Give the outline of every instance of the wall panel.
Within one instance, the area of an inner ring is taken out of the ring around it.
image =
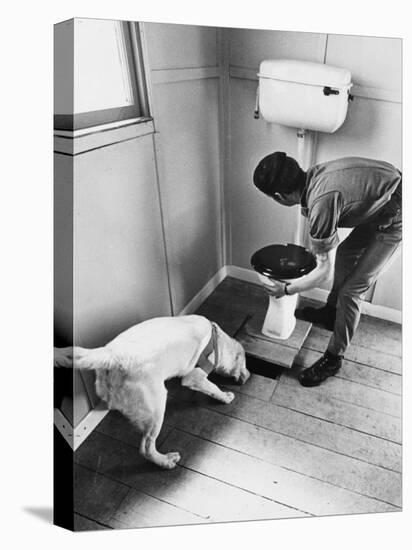
[[[147,43],[150,66],[151,70],[158,70],[174,68],[189,68],[211,66],[215,66],[218,64],[216,43],[217,30],[215,28],[185,25],[154,23],[144,23],[144,31]]]
[[[253,184],[253,172],[260,159],[276,150],[281,150],[296,156],[296,130],[273,124],[269,124],[262,119],[256,120],[253,117],[254,98],[256,90],[256,82],[243,80],[232,79],[230,100],[231,108],[231,143],[229,193],[230,227],[230,236],[232,256],[231,263],[239,267],[250,268],[250,256],[260,247],[277,242],[290,242],[293,236],[295,209],[284,208],[257,190]]]
[[[145,23],[143,27],[146,45],[152,93],[154,120],[156,131],[156,155],[159,171],[159,177],[173,309],[174,314],[178,314],[223,265],[222,250],[221,191],[219,113],[219,83],[217,66],[220,62],[217,45],[217,29],[208,27]],[[216,67],[212,75],[208,67]]]
[[[358,86],[367,87],[390,92],[401,101],[402,73],[402,43],[401,39],[339,35],[329,35],[327,47],[326,63],[337,66],[347,67],[351,70],[353,82]]]
[[[75,323],[75,340],[77,344],[87,346],[101,346],[121,331],[136,323],[151,317],[170,314],[170,306],[155,168],[152,136],[149,135],[76,156],[74,163],[74,224],[75,228],[74,253],[75,276],[74,285]]]
[[[265,59],[299,59],[310,61],[323,62],[325,49],[326,35],[324,34],[282,31],[243,29],[229,29],[230,51],[230,64],[239,67],[252,68],[258,70],[260,62]]]
[[[174,313],[178,313],[215,274],[222,265],[221,250],[219,147],[218,96],[218,79],[203,79],[192,81],[188,81],[156,85],[154,92],[156,106],[159,147],[158,156],[161,196],[164,215],[165,229]]]

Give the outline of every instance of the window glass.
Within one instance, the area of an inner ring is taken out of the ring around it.
[[[85,19],[76,19],[74,29],[74,113],[80,113],[117,107],[123,107],[134,103],[130,71],[128,63],[126,43],[122,23],[118,21]]]
[[[137,81],[137,73],[141,79],[145,77],[141,66],[140,44],[138,40],[138,33],[132,31],[137,29],[137,24],[111,20],[87,19],[75,19],[55,25],[55,129],[72,130],[144,116],[148,114],[142,110],[142,103],[146,106],[145,83]]]

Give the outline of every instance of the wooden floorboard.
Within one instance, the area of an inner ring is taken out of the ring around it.
[[[380,346],[368,345],[366,341],[358,339],[353,341],[348,349],[345,353],[345,358],[354,361],[368,365],[387,371],[401,374],[402,370],[402,363],[400,351],[400,342],[391,340],[389,346],[381,345]],[[310,333],[304,343],[304,348],[312,349],[323,353],[327,348],[332,332],[317,326],[313,326]],[[399,353],[391,353],[396,350]]]
[[[354,458],[385,468],[401,472],[402,449],[399,444],[381,439],[326,420],[309,416],[302,412],[296,411],[243,394],[237,394],[234,400],[228,405],[222,406],[212,399],[183,389],[179,393],[174,395],[168,407],[170,412],[174,409],[180,409],[184,406],[186,411],[190,408],[194,410],[203,407],[272,431]],[[166,422],[170,421],[169,413],[166,417]]]
[[[398,395],[402,394],[402,379],[400,375],[385,371],[366,365],[362,365],[353,361],[344,359],[341,370],[334,377],[341,378]],[[312,350],[303,346],[295,360],[295,365],[305,369],[310,366],[324,354],[318,351]]]
[[[357,405],[376,412],[381,413],[400,418],[401,416],[401,397],[397,395],[340,378],[334,377],[330,377],[320,386],[309,388],[314,395],[319,394],[327,398],[331,398],[341,401],[345,403]],[[282,376],[276,389],[276,393],[282,393],[284,385],[291,385],[298,392],[301,387],[297,379],[286,371]]]
[[[398,506],[400,505],[401,483],[400,474],[303,442],[213,411],[200,408],[194,409],[185,408],[181,411],[172,411],[166,421],[183,431],[271,463],[364,495]]]
[[[74,516],[74,531],[90,531],[105,530],[113,528],[99,523],[90,519],[79,514],[75,513]]]
[[[219,303],[210,302],[204,304],[197,310],[196,314],[205,316],[208,319],[217,323],[229,336],[233,337],[247,319],[247,314],[243,311],[235,311],[225,304],[223,305]]]
[[[254,397],[264,401],[269,401],[274,393],[278,380],[274,379],[270,379],[256,374],[251,374],[251,375],[247,382],[243,385],[233,384],[228,384],[222,377],[221,384],[227,389],[247,396]]]
[[[373,317],[362,315],[360,322],[353,339],[353,343],[388,353],[399,356],[402,356],[402,330],[401,325],[393,322]]]
[[[105,525],[110,526],[110,520],[118,507],[129,491],[129,488],[122,484],[105,476],[101,475],[96,471],[76,464],[74,474],[74,511],[80,515],[85,516],[91,520]]]
[[[118,528],[130,528],[155,527],[173,525],[183,525],[207,523],[207,520],[177,507],[134,489],[131,489],[110,520],[111,526]]]
[[[259,339],[240,331],[237,336],[237,340],[242,344],[248,354],[261,359],[265,361],[289,368],[292,366],[297,353],[297,349],[281,345],[277,342],[270,342],[267,340]]]
[[[272,398],[272,402],[280,405],[306,414],[315,417],[320,418],[378,437],[392,441],[397,443],[401,443],[402,434],[401,431],[401,423],[399,418],[371,410],[362,406],[355,405],[347,402],[337,400],[323,391],[317,391],[313,388],[305,388],[301,386],[282,383],[282,391],[275,391]]]
[[[303,515],[296,510],[214,479],[197,472],[178,466],[172,470],[164,470],[143,460],[140,456],[136,448],[98,433],[93,433],[87,440],[87,449],[80,448],[76,453],[76,461],[90,471],[95,470],[108,484],[112,484],[116,487],[128,487],[150,496],[159,501],[173,506],[197,516],[199,521],[226,521],[295,517]],[[112,517],[118,520],[116,512],[126,496],[125,493],[119,502],[110,495],[109,502],[116,500],[102,518],[109,523]],[[166,451],[172,450],[164,442],[162,446]],[[151,507],[155,501],[150,500]]]
[[[272,464],[223,446],[215,444],[179,430],[174,430],[169,435],[164,445],[181,452],[182,458],[181,465],[213,478],[224,481],[238,487],[312,515],[328,515],[350,513],[357,509],[357,513],[390,511],[397,510],[394,506],[372,499]]]
[[[289,338],[284,340],[278,339],[274,339],[262,334],[261,329],[263,325],[263,319],[264,315],[259,315],[247,320],[241,330],[237,331],[236,338],[242,344],[245,349],[246,354],[263,359],[284,368],[291,368],[295,359],[307,336],[311,328],[311,324],[305,321],[297,320],[296,326],[292,334]]]
[[[96,428],[96,431],[103,434],[122,441],[139,448],[141,435],[137,428],[120,413],[116,411],[111,411]],[[163,425],[157,440],[159,444],[167,437],[169,429],[167,426]]]
[[[345,354],[346,358],[358,363],[368,365],[381,370],[386,371],[400,375],[402,375],[402,358],[377,350],[363,347],[352,344]]]

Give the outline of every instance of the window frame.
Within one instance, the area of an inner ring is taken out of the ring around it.
[[[72,131],[88,129],[106,124],[121,123],[130,119],[142,118],[142,121],[146,121],[151,118],[150,114],[146,81],[140,35],[139,22],[112,20],[120,23],[123,33],[126,50],[126,56],[132,88],[133,104],[121,107],[97,110],[79,113],[67,114],[54,114],[54,131]]]

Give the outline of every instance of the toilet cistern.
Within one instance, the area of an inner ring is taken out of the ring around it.
[[[251,265],[259,275],[261,282],[268,286],[273,286],[273,280],[285,282],[291,282],[296,279],[307,274],[316,267],[316,259],[314,255],[302,246],[292,244],[282,245],[275,244],[267,246],[255,252],[251,258]],[[284,340],[289,338],[293,332],[296,324],[295,312],[298,294],[286,295],[280,298],[269,295],[269,303],[268,308],[261,332],[267,337]]]

